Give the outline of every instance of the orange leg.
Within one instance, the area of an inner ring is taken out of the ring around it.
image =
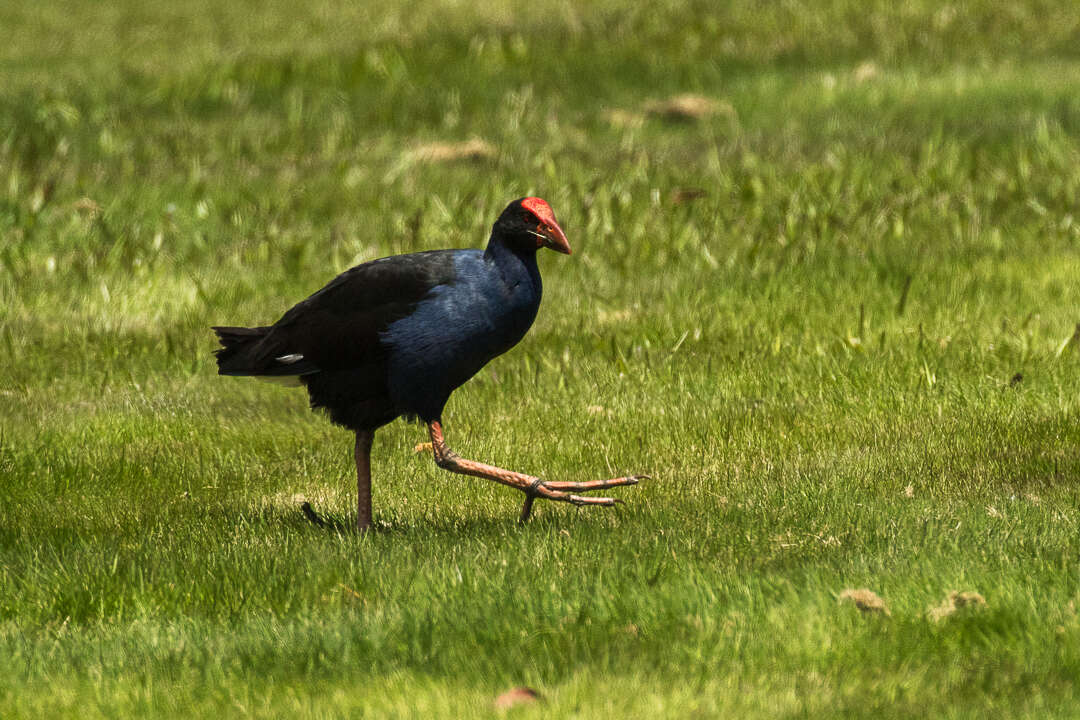
[[[519,521],[524,522],[529,518],[535,498],[540,498],[571,503],[575,505],[589,505],[612,506],[622,501],[605,497],[583,497],[572,493],[607,489],[620,486],[634,485],[649,476],[641,475],[629,476],[605,480],[582,482],[560,482],[544,481],[539,478],[463,458],[446,446],[440,421],[428,423],[435,462],[442,468],[457,473],[488,479],[524,492],[526,497]]]

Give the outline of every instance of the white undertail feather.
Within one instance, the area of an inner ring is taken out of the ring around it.
[[[286,364],[293,364],[300,361],[304,359],[304,355],[297,353],[293,353],[274,358],[277,361]]]

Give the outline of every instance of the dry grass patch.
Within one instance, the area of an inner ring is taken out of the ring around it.
[[[101,206],[89,197],[83,197],[73,203],[72,208],[80,213],[93,217],[97,217],[101,212]]]
[[[841,592],[838,599],[841,603],[851,602],[857,609],[864,613],[871,614],[880,614],[886,616],[891,616],[891,613],[883,599],[870,589],[863,588],[861,589],[846,589]]]
[[[699,199],[707,197],[708,193],[705,189],[693,187],[677,188],[671,192],[671,202],[675,205],[682,205],[687,204]]]
[[[987,603],[980,593],[973,591],[951,591],[944,600],[942,604],[929,610],[928,615],[933,621],[938,622],[958,612],[969,612],[987,607]]]
[[[597,314],[597,320],[601,325],[614,324],[621,324],[630,321],[636,314],[636,309],[628,307],[615,310],[598,309]]]
[[[411,153],[413,159],[420,162],[438,163],[443,162],[470,161],[475,162],[494,159],[496,155],[496,148],[488,142],[478,138],[473,138],[466,141],[455,143],[431,143],[417,147]]]
[[[541,695],[534,689],[527,687],[516,687],[497,696],[493,704],[497,710],[507,710],[516,706],[533,704],[541,701]]]
[[[612,127],[621,129],[630,128],[636,128],[642,126],[646,117],[642,114],[620,109],[612,109],[604,112],[603,117]]]
[[[737,113],[730,103],[717,101],[701,95],[685,93],[662,100],[649,101],[644,108],[647,114],[674,121],[697,121],[713,115],[720,114],[734,117]]]
[[[856,83],[860,84],[873,79],[879,75],[879,68],[875,63],[868,61],[862,63],[855,68],[853,72],[853,77]]]

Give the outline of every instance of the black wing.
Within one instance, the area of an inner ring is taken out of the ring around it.
[[[359,265],[340,274],[323,288],[289,310],[272,326],[264,328],[215,328],[224,346],[218,353],[219,370],[222,374],[245,375],[305,375],[321,371],[334,371],[365,367],[381,359],[380,334],[393,322],[408,315],[436,286],[453,284],[455,275],[454,250],[439,250],[384,258]]]

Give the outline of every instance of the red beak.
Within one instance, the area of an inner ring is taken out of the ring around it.
[[[558,252],[569,255],[571,254],[571,249],[564,233],[557,223],[553,222],[544,226],[542,230],[544,237],[543,245]]]

